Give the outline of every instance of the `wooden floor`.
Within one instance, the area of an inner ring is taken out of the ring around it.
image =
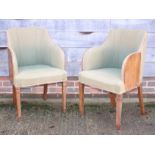
[[[146,103],[146,110],[149,114],[145,116],[140,116],[140,111],[137,103],[123,103],[122,120],[122,126],[120,131],[117,131],[115,127],[115,110],[110,103],[105,102],[102,100],[96,100],[86,101],[86,114],[82,117],[79,115],[77,102],[74,100],[68,101],[68,106],[67,113],[63,114],[61,111],[61,100],[54,101],[51,99],[47,101],[22,101],[22,117],[20,121],[17,121],[15,115],[15,108],[11,101],[3,102],[0,103],[0,134],[5,134],[36,135],[50,134],[65,135],[89,135],[93,134],[97,135],[126,134],[155,134],[155,103]]]

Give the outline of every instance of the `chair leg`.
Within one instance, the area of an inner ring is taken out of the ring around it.
[[[12,89],[12,94],[13,100],[13,104],[16,104],[16,99],[15,90],[15,86],[13,84]]]
[[[20,88],[16,88],[15,86],[15,91],[16,105],[16,110],[17,118],[19,119],[21,116],[21,103],[20,92]]]
[[[84,113],[84,84],[80,83],[79,84],[79,97],[80,101],[79,106],[79,111],[82,116]]]
[[[43,95],[43,99],[46,100],[47,100],[47,96],[48,88],[48,84],[44,84],[43,88],[44,86],[43,90],[44,89]]]
[[[111,93],[107,94],[109,95],[110,101],[113,107],[116,107],[116,99],[115,101],[116,97],[116,94]]]
[[[122,97],[123,99],[122,95],[117,95],[116,98],[116,128],[119,130],[121,126],[121,120],[122,106]]]
[[[67,93],[66,92],[67,82],[65,81],[66,82],[62,82],[62,110],[65,114],[66,110],[66,97]]]
[[[141,84],[138,88],[138,95],[140,107],[141,114],[144,115],[145,114],[145,110],[144,106],[143,97],[142,85]]]

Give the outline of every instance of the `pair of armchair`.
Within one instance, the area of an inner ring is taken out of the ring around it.
[[[140,30],[119,30],[111,31],[105,43],[97,47],[91,48],[86,51],[83,57],[82,70],[79,75],[79,95],[80,99],[79,108],[80,114],[83,115],[84,113],[84,89],[85,85],[101,89],[109,92],[109,96],[112,104],[116,109],[116,125],[117,129],[120,129],[121,123],[122,99],[122,94],[135,88],[138,88],[138,94],[141,112],[141,114],[145,114],[142,93],[142,82],[143,66],[144,52],[146,48],[146,42],[147,34]],[[63,112],[66,112],[66,97],[67,75],[66,71],[64,70],[65,64],[64,54],[61,48],[59,48],[56,44],[52,42],[46,30],[39,28],[15,28],[7,30],[8,42],[8,47],[11,57],[12,69],[13,91],[13,102],[15,103],[17,111],[17,118],[21,118],[21,109],[20,88],[38,85],[43,85],[44,87],[43,98],[46,99],[47,97],[48,84],[53,83],[61,82],[62,86],[62,108]]]

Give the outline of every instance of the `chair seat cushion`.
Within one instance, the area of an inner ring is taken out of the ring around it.
[[[113,68],[106,68],[102,69],[90,70],[80,72],[79,77],[79,82],[83,83],[84,84],[88,85],[92,87],[98,88],[106,91],[118,94],[125,92],[125,87],[123,81],[121,79],[121,69]]]
[[[25,66],[19,67],[18,73],[17,74],[14,79],[14,85],[17,87],[22,87],[33,86],[37,85],[53,83],[60,82],[67,80],[67,75],[66,71],[46,65],[33,65],[31,66]]]

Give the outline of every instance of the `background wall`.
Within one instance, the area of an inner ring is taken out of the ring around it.
[[[138,29],[142,29],[148,32],[148,43],[147,50],[145,58],[144,73],[144,82],[143,84],[145,93],[155,94],[155,35],[155,20],[124,20],[126,19],[118,20],[109,19],[105,20],[21,20],[0,20],[0,46],[7,46],[6,30],[13,27],[32,27],[30,26],[42,27],[48,29],[52,39],[64,49],[67,66],[66,70],[67,70],[69,78],[69,85],[68,92],[71,94],[78,93],[77,82],[77,76],[80,70],[80,66],[83,54],[86,49],[101,44],[105,39],[111,29],[120,28]],[[7,58],[7,53],[7,51],[0,52],[0,76],[8,75]],[[11,93],[10,81],[0,81],[0,93]],[[36,87],[34,88],[28,88],[23,90],[23,92],[42,93],[42,87]],[[60,85],[54,85],[49,88],[49,91],[55,93],[55,92],[59,93],[60,89]],[[94,93],[103,93],[95,89],[86,88],[86,92],[89,94]]]

